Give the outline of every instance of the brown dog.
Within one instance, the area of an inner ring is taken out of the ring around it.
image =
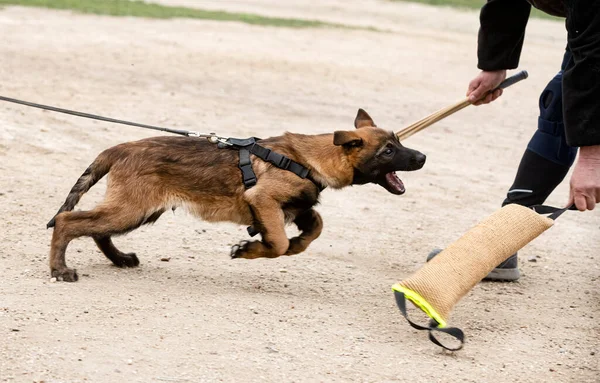
[[[51,275],[65,281],[77,281],[77,271],[66,267],[65,252],[70,241],[81,236],[91,236],[104,254],[118,267],[136,267],[140,262],[134,253],[123,253],[113,245],[111,237],[131,231],[144,224],[153,223],[167,210],[183,207],[206,221],[229,221],[245,225],[252,225],[262,235],[262,241],[243,242],[232,248],[231,258],[270,258],[301,253],[322,232],[322,218],[312,207],[318,203],[319,194],[325,186],[337,189],[356,184],[377,183],[393,194],[404,194],[405,188],[394,172],[420,169],[425,163],[425,155],[401,145],[394,133],[377,128],[368,114],[360,108],[355,120],[356,130],[317,135],[286,134],[259,141],[260,145],[286,156],[309,169],[309,176],[304,179],[293,173],[273,166],[255,157],[251,165],[258,180],[254,187],[246,189],[242,183],[238,151],[219,148],[206,140],[195,138],[162,136],[117,145],[102,152],[77,181],[56,216],[48,223],[48,227],[54,227],[50,253]],[[110,175],[105,200],[91,211],[72,211],[84,193],[109,172]],[[284,230],[285,222],[293,222],[301,232],[299,236],[288,239]]]

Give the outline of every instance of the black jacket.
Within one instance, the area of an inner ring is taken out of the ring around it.
[[[563,76],[563,108],[567,142],[572,146],[581,146],[600,145],[600,0],[531,0],[530,2],[543,11],[553,15],[566,17],[566,21],[568,48],[573,52],[573,61],[565,70]],[[515,69],[518,65],[527,23],[531,9],[530,3],[525,0],[490,0],[483,6],[480,16],[480,27],[478,39],[478,67],[483,70]]]

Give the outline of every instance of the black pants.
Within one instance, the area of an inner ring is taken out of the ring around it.
[[[571,65],[573,60],[571,52],[568,48],[565,53],[560,71],[548,84],[542,93],[539,101],[540,115],[538,119],[538,127],[530,141],[522,158],[513,184],[508,192],[503,205],[514,203],[526,206],[542,204],[551,193],[563,180],[573,163],[578,149],[567,145],[563,117],[563,100],[562,83],[563,71]]]

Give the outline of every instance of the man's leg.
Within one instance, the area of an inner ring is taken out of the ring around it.
[[[567,50],[564,56],[561,70],[548,84],[542,93],[539,101],[540,115],[538,121],[538,128],[530,141],[522,158],[513,184],[510,188],[502,205],[513,203],[528,206],[542,204],[552,192],[563,180],[573,163],[577,153],[577,148],[567,146],[563,121],[562,98],[562,73],[571,60],[571,53]],[[519,278],[520,274],[518,269],[517,254],[515,254],[491,272],[485,279],[498,280],[515,280]]]
[[[573,163],[577,153],[577,148],[567,146],[563,122],[562,99],[562,69],[548,84],[540,96],[540,115],[538,121],[538,128],[529,143],[520,163],[514,182],[508,192],[503,205],[514,203],[526,206],[532,206],[538,204],[542,204],[551,193],[562,181]],[[567,50],[562,67],[563,71],[571,57],[571,54]]]

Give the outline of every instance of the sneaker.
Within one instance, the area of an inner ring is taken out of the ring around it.
[[[483,280],[506,281],[517,281],[520,277],[520,272],[518,268],[518,259],[517,252],[511,256],[505,261],[492,270]],[[427,261],[429,261],[442,251],[444,249],[438,249],[436,248],[429,253],[427,257]]]

